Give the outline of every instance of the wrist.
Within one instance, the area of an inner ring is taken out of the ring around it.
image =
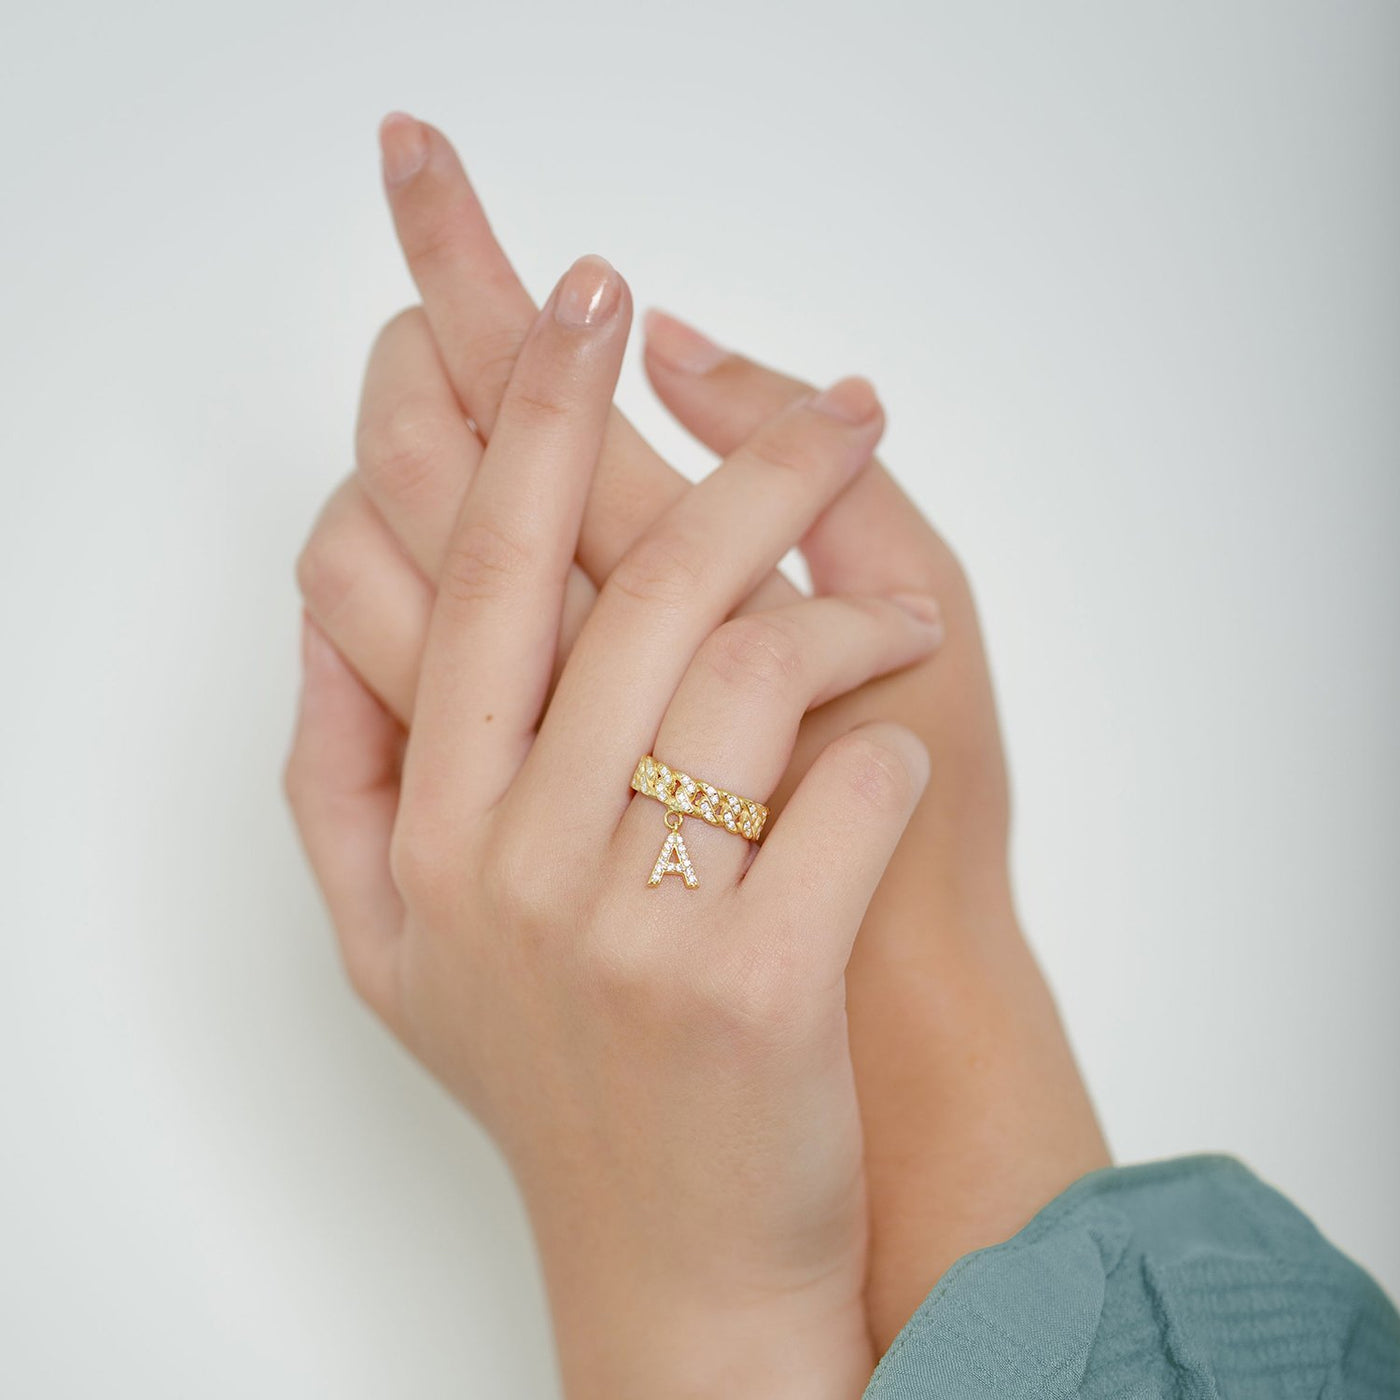
[[[840,1166],[845,1185],[826,1200],[760,1190],[737,1179],[726,1185],[711,1174],[666,1170],[670,1188],[658,1193],[651,1178],[607,1164],[603,1147],[585,1141],[544,1161],[530,1150],[509,1154],[532,1226],[552,1313],[558,1358],[568,1400],[733,1400],[859,1400],[875,1367],[865,1296],[868,1218],[860,1156]],[[816,1156],[822,1180],[837,1171],[819,1152]]]
[[[721,1304],[692,1300],[604,1296],[603,1289],[586,1300],[555,1298],[551,1289],[560,1368],[567,1400],[729,1400],[740,1395],[747,1400],[859,1400],[875,1366],[863,1300],[859,1296],[841,1305],[799,1298],[728,1300]]]

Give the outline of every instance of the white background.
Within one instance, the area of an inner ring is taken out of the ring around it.
[[[3,723],[0,1014],[0,1392],[27,1396],[550,1396],[554,1383],[541,1297],[519,1208],[492,1150],[351,1001],[277,789],[295,690],[294,554],[318,502],[347,467],[357,378],[373,330],[409,297],[379,193],[374,127],[396,105],[433,119],[458,140],[505,243],[538,293],[581,251],[608,254],[647,303],[689,314],[719,337],[813,378],[870,373],[891,409],[886,458],[967,559],[984,607],[1018,799],[1016,862],[1022,904],[1121,1159],[1228,1148],[1286,1190],[1393,1292],[1400,1291],[1397,709],[1400,691],[1400,9],[1388,3],[770,4],[62,3],[7,5],[0,30]],[[706,464],[651,402],[634,359],[622,403],[687,471]]]

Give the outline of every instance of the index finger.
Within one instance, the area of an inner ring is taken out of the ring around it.
[[[536,314],[534,303],[492,232],[484,210],[450,142],[432,126],[399,112],[385,118],[380,131],[386,191],[401,245],[454,390],[483,437],[489,438],[496,424],[502,398],[520,348]],[[578,561],[596,584],[606,578],[631,545],[688,489],[690,483],[659,456],[615,407],[609,413],[603,453],[586,507],[578,545]],[[794,601],[797,591],[778,574],[761,583],[749,605],[767,608]]]
[[[506,790],[530,746],[548,691],[578,526],[625,348],[631,313],[630,296],[618,274],[600,257],[584,257],[562,278],[522,349],[491,441],[456,520],[431,618],[404,771],[405,804],[440,815],[484,813]]]

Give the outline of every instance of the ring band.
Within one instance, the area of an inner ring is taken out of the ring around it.
[[[640,759],[630,784],[634,790],[662,802],[673,811],[688,816],[697,816],[709,824],[732,832],[752,841],[759,841],[769,810],[765,805],[733,794],[671,769],[650,754]]]
[[[638,763],[631,780],[631,788],[662,803],[670,810],[666,813],[668,833],[648,881],[649,887],[658,887],[667,873],[681,876],[686,889],[695,889],[699,884],[679,829],[686,816],[695,816],[709,824],[755,842],[759,841],[769,811],[765,805],[718,788],[670,768],[651,755],[645,755]]]

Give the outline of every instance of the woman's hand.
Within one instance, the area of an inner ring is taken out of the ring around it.
[[[927,746],[934,775],[866,915],[846,977],[851,1043],[864,1124],[872,1232],[867,1302],[876,1349],[882,1353],[947,1267],[966,1253],[1003,1241],[1077,1177],[1109,1163],[1110,1157],[1049,990],[1021,930],[1011,895],[1005,767],[987,662],[969,582],[952,551],[876,461],[823,516],[801,546],[817,593],[927,591],[939,598],[948,635],[935,660],[880,679],[807,716],[779,800],[832,737],[877,715],[907,724]],[[812,391],[806,383],[713,344],[669,315],[647,317],[646,370],[665,407],[705,445],[722,454],[770,416]]]
[[[935,773],[868,915],[847,977],[851,1039],[865,1129],[872,1232],[867,1304],[876,1345],[882,1351],[942,1271],[960,1254],[1007,1237],[1068,1182],[1109,1159],[1047,988],[1020,930],[1009,888],[1006,772],[980,631],[968,581],[951,551],[876,461],[832,503],[801,542],[817,592],[934,593],[949,631],[936,665],[919,664],[809,714],[779,800],[831,737],[874,717],[898,718],[925,741]],[[408,724],[433,594],[452,520],[477,463],[496,416],[503,386],[535,308],[498,245],[450,144],[431,128],[397,116],[384,127],[385,176],[395,223],[424,303],[392,321],[376,343],[366,378],[355,472],[338,491],[303,555],[301,579],[308,609],[371,689]],[[668,317],[650,323],[646,369],[662,401],[704,444],[725,453],[775,412],[811,392],[807,384],[712,344]],[[596,585],[644,529],[689,488],[614,410],[570,574],[562,641],[566,649],[590,607]],[[738,610],[782,605],[797,594],[773,573]]]
[[[806,710],[931,654],[942,634],[931,598],[821,597],[726,620],[870,459],[884,420],[868,384],[851,379],[784,407],[643,533],[611,570],[561,670],[556,665],[570,569],[630,321],[630,296],[601,259],[582,259],[561,282],[528,333],[439,561],[408,736],[309,621],[303,703],[286,788],[356,985],[397,1035],[496,1136],[521,1186],[540,1247],[569,1395],[858,1395],[873,1363],[863,1311],[866,1217],[861,1135],[844,1011],[844,971],[861,918],[928,777],[925,751],[906,729],[877,723],[837,737],[812,763],[760,847],[692,818],[682,833],[700,883],[647,879],[676,816],[627,787],[637,759],[648,752],[709,782],[763,801],[783,777]]]

